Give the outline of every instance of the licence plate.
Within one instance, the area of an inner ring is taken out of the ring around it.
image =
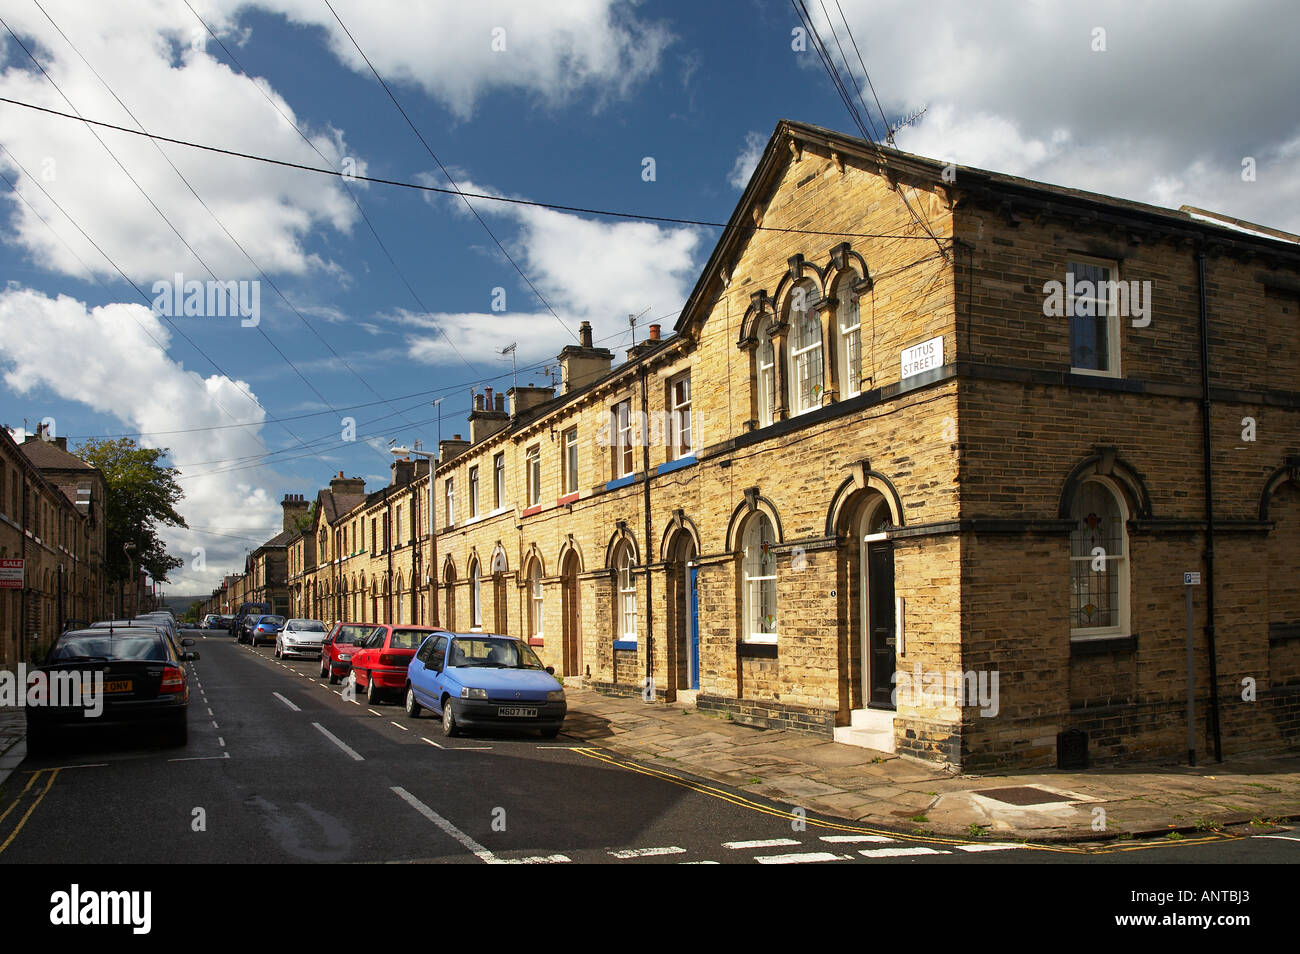
[[[534,707],[498,707],[497,714],[500,717],[517,717],[536,718],[538,713],[538,709]]]
[[[133,691],[133,680],[106,680],[104,684],[104,693],[121,693]]]

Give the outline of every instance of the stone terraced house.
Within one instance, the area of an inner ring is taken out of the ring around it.
[[[395,462],[393,484],[376,494],[340,474],[318,498],[316,526],[289,543],[289,581],[299,616],[430,623],[525,636],[568,682],[693,706],[756,725],[790,727],[971,770],[1186,755],[1186,592],[1192,592],[1197,751],[1229,755],[1295,749],[1300,730],[1300,238],[1192,209],[1173,211],[921,158],[802,123],[781,122],[671,333],[656,327],[621,360],[593,344],[589,326],[560,354],[561,384],[477,395],[466,439],[442,440],[433,488],[436,540],[427,534],[429,475],[422,463]]]

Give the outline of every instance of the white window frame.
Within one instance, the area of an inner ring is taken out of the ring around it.
[[[472,627],[481,631],[482,623],[482,604],[481,583],[482,579],[481,568],[477,560],[471,562],[470,577],[471,603],[471,613]]]
[[[619,611],[619,641],[637,642],[637,601],[636,582],[632,570],[632,547],[625,541],[620,546],[615,558],[617,599],[617,604]]]
[[[478,466],[471,466],[469,470],[468,504],[469,510],[469,516],[473,518],[477,517],[479,512],[478,503],[479,475],[479,470]]]
[[[1120,345],[1120,320],[1115,299],[1108,300],[1107,327],[1107,367],[1103,369],[1092,369],[1073,366],[1073,344],[1072,327],[1068,324],[1073,321],[1074,301],[1090,300],[1095,306],[1098,300],[1094,297],[1090,299],[1080,299],[1066,297],[1064,304],[1067,324],[1067,345],[1071,367],[1071,373],[1104,377],[1119,377],[1121,352]],[[1068,273],[1073,272],[1075,265],[1107,269],[1106,282],[1119,282],[1119,268],[1118,261],[1074,255],[1068,259],[1066,268],[1067,276],[1065,291],[1069,289]]]
[[[742,535],[741,569],[743,590],[742,597],[744,618],[742,622],[743,641],[749,643],[775,644],[778,640],[779,628],[779,611],[777,587],[776,556],[772,556],[771,573],[764,575],[751,575],[751,571],[761,559],[757,554],[751,554],[752,549],[762,547],[762,527],[766,525],[771,544],[775,544],[775,532],[770,519],[760,511],[749,518]],[[774,619],[773,632],[765,632],[757,625],[758,611],[762,609],[764,591],[769,591]]]
[[[772,320],[768,318],[759,331],[759,341],[755,357],[756,367],[757,405],[759,425],[764,427],[774,423],[776,399],[776,382],[775,378],[776,354],[776,344],[771,337]]]
[[[674,460],[689,456],[694,451],[692,427],[692,401],[690,372],[686,371],[669,379],[668,386],[670,436],[670,459]]]
[[[857,280],[855,276],[848,276],[840,282],[836,317],[839,382],[839,392],[842,399],[856,396],[861,393],[861,331],[860,298],[852,289]]]
[[[533,560],[529,576],[530,590],[530,626],[532,638],[544,639],[544,605],[541,566],[539,561]]]
[[[444,481],[444,485],[446,512],[446,516],[445,525],[449,527],[455,525],[455,504],[454,481],[454,477],[447,477]]]
[[[566,430],[563,435],[564,455],[564,493],[567,495],[578,491],[578,427],[573,427]]]
[[[611,410],[612,420],[612,430],[615,436],[615,478],[621,478],[629,476],[636,472],[632,441],[634,425],[631,409],[631,398],[615,403]]]
[[[541,450],[541,444],[535,444],[527,449],[525,462],[526,466],[526,489],[527,493],[526,500],[528,507],[540,505],[541,499],[541,468],[540,464]]]
[[[1106,553],[1103,558],[1108,565],[1113,562],[1117,564],[1116,591],[1116,623],[1110,626],[1078,628],[1074,626],[1074,614],[1070,611],[1070,639],[1075,642],[1131,635],[1130,568],[1130,543],[1127,528],[1129,513],[1125,497],[1114,482],[1104,477],[1093,475],[1083,479],[1079,485],[1070,517],[1076,524],[1080,518],[1073,510],[1079,506],[1083,487],[1089,483],[1098,484],[1108,492],[1115,503],[1117,509],[1123,552],[1118,554]],[[1071,531],[1071,546],[1069,587],[1074,588],[1074,566],[1079,563],[1090,563],[1094,558],[1091,553],[1076,557],[1073,552],[1073,538],[1078,526]]]
[[[816,300],[816,289],[810,284],[802,284],[794,290],[804,289],[806,293],[804,311],[796,311],[792,301],[789,318],[789,388],[793,414],[797,415],[811,411],[821,406],[820,395],[825,393],[825,387],[822,349],[826,346],[822,336],[820,320],[811,304]],[[802,344],[798,315],[806,316],[806,327],[815,328],[817,340],[815,344]],[[812,381],[817,377],[822,377],[821,390],[816,396],[811,393]],[[808,395],[803,394],[805,381],[808,385]]]
[[[503,450],[494,456],[494,511],[500,511],[507,507],[505,455]]]

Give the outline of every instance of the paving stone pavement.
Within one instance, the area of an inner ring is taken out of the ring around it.
[[[786,730],[756,729],[686,705],[644,701],[638,696],[615,696],[566,685],[569,707],[564,733],[610,752],[662,769],[714,781],[820,814],[903,831],[1038,841],[1088,841],[1132,835],[1163,834],[1300,817],[1300,757],[1238,758],[1215,764],[1206,753],[1197,768],[1177,764],[1137,763],[1096,767],[1084,772],[1041,770],[985,776],[955,774],[916,761]],[[992,790],[1025,787],[1045,790],[1045,803],[1019,806],[981,793]]]

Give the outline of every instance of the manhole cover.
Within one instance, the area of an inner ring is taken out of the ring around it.
[[[1012,787],[979,791],[974,793],[991,799],[1014,805],[1023,806],[1064,802],[1070,799],[1046,790],[1030,786]]]

